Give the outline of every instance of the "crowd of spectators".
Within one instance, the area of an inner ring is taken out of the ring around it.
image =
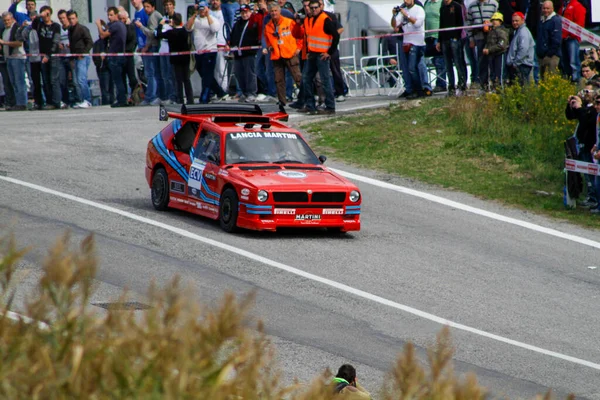
[[[302,9],[296,11],[291,3],[285,0],[250,2],[246,0],[196,0],[193,11],[186,19],[175,11],[175,0],[163,0],[163,10],[157,10],[155,0],[131,0],[133,17],[122,7],[108,7],[107,20],[96,19],[97,40],[91,40],[96,33],[79,23],[77,12],[61,10],[57,13],[58,22],[53,21],[53,8],[44,6],[37,10],[35,0],[26,0],[26,13],[18,12],[16,0],[9,10],[3,13],[0,28],[0,72],[5,93],[3,103],[7,111],[88,108],[92,106],[92,97],[88,80],[88,68],[93,61],[97,73],[101,104],[122,107],[236,100],[240,102],[275,101],[307,113],[334,114],[336,102],[344,101],[348,90],[343,80],[339,59],[338,44],[343,28],[335,14],[325,10],[324,0],[303,0]],[[201,82],[201,92],[196,99],[190,77],[194,70],[198,72]],[[137,65],[133,56],[121,56],[114,53],[140,53],[142,68]],[[56,56],[61,53],[82,54],[78,56]],[[229,83],[229,71],[233,71],[234,80]],[[161,53],[183,53],[170,55],[158,55]]]
[[[583,27],[589,22],[590,6],[588,0],[406,0],[403,4],[394,8],[391,25],[395,32],[404,33],[404,36],[390,38],[386,47],[391,50],[400,49],[398,56],[406,90],[401,96],[411,98],[429,96],[433,93],[447,91],[450,96],[463,94],[467,88],[467,60],[471,70],[470,82],[482,92],[492,92],[502,86],[516,82],[525,85],[532,81],[536,83],[548,73],[561,73],[573,82],[579,83],[581,78],[580,37],[562,30],[562,19],[565,18]],[[437,77],[434,88],[429,81],[425,57],[430,57]],[[439,29],[449,29],[441,32],[431,32]]]

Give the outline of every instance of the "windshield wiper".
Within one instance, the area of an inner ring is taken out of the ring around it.
[[[272,163],[275,164],[280,164],[291,163],[306,164],[306,162],[302,161],[295,160],[291,159],[285,159],[283,160],[279,160]]]
[[[244,160],[246,161],[241,161],[231,162],[230,164],[234,165],[237,164],[256,164],[269,163],[269,161],[264,161],[248,160]]]

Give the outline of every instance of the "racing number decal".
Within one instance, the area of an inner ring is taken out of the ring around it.
[[[206,163],[196,159],[191,166],[190,169],[188,184],[188,187],[193,188],[199,190],[201,189],[202,178],[204,170],[206,167]]]

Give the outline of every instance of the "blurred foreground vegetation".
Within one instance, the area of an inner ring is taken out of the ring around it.
[[[0,396],[4,399],[272,399],[318,400],[333,399],[330,371],[325,371],[311,383],[286,385],[282,383],[275,363],[274,350],[263,331],[262,324],[249,318],[252,296],[239,300],[228,292],[216,308],[205,308],[189,300],[194,297],[175,279],[164,288],[150,287],[147,299],[150,308],[144,311],[126,311],[110,309],[104,314],[90,310],[93,283],[98,265],[92,236],[86,238],[77,249],[70,249],[69,236],[65,234],[50,251],[43,265],[43,274],[36,291],[27,299],[24,309],[19,311],[39,323],[9,319],[6,314],[11,308],[15,286],[14,277],[19,261],[26,251],[18,248],[12,235],[0,239]],[[374,398],[391,399],[485,399],[485,389],[479,386],[475,375],[469,373],[464,380],[456,378],[452,366],[453,347],[446,327],[438,334],[437,343],[428,350],[429,367],[425,369],[416,358],[414,345],[407,344],[390,372],[384,388]],[[127,301],[125,294],[119,301]]]

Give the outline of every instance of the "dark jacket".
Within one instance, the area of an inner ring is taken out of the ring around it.
[[[68,33],[70,49],[70,53],[81,54],[85,54],[89,53],[93,46],[93,41],[89,30],[86,26],[79,24],[70,27]]]
[[[561,57],[562,55],[561,49],[562,35],[562,20],[560,16],[556,15],[544,22],[540,21],[538,24],[536,51],[539,59],[555,56]]]
[[[15,22],[10,29],[11,29],[10,35],[9,37],[9,41],[19,41],[24,42],[24,39],[21,34],[22,32],[17,23]],[[18,48],[9,47],[9,55],[12,55],[17,49]],[[6,29],[4,24],[0,30],[0,38],[1,38],[5,30]],[[0,48],[0,52],[2,52],[0,56],[3,60],[3,47],[1,45]]]
[[[261,43],[259,35],[260,31],[260,27],[258,21],[253,19],[252,18],[246,21],[240,18],[234,25],[230,35],[229,42],[230,47],[260,46]],[[257,50],[244,50],[240,52],[234,49],[231,53],[236,58],[251,56],[255,56]],[[248,25],[242,39],[242,33],[247,23]]]
[[[596,143],[596,126],[597,112],[593,106],[588,107],[584,105],[580,108],[576,109],[572,108],[567,104],[565,115],[568,120],[577,120],[578,122],[576,133],[577,141],[584,147],[579,150],[590,154],[592,148]]]
[[[439,27],[440,29],[464,26],[463,7],[459,3],[452,1],[448,6],[443,2],[440,11],[440,22]],[[460,30],[453,30],[451,31],[445,31],[439,32],[439,36],[438,38],[440,42],[447,41],[454,39],[461,39],[462,31]]]
[[[164,32],[162,31],[163,25],[159,24],[157,31],[157,37],[160,39],[167,39],[169,46],[169,52],[182,52],[190,50],[190,45],[189,38],[190,34],[184,27],[176,28]],[[185,65],[190,63],[190,55],[178,55],[176,56],[170,56],[170,63],[176,65]]]
[[[125,51],[131,53],[136,51],[137,47],[137,33],[136,26],[132,23],[128,24],[130,25],[126,25],[126,38]]]
[[[31,27],[38,32],[39,42],[39,46],[40,53],[48,55],[53,54],[59,53],[60,38],[61,28],[59,24],[53,21],[50,25],[46,25],[41,18],[36,18],[32,23]]]
[[[506,52],[509,47],[509,35],[508,30],[503,26],[501,25],[490,30],[486,38],[485,48],[488,49],[490,56],[501,54]]]
[[[530,3],[530,0],[498,0],[498,12],[502,12],[504,19],[503,25],[509,28],[513,27],[512,26],[512,16],[514,12],[521,12],[524,14],[528,14],[528,11]],[[531,3],[533,3],[540,0],[533,0]]]
[[[102,53],[103,52],[107,52],[108,48],[108,39],[99,39],[94,42],[92,50],[92,54]],[[97,69],[97,71],[108,70],[108,64],[106,56],[104,59],[100,56],[93,56],[92,59]]]

